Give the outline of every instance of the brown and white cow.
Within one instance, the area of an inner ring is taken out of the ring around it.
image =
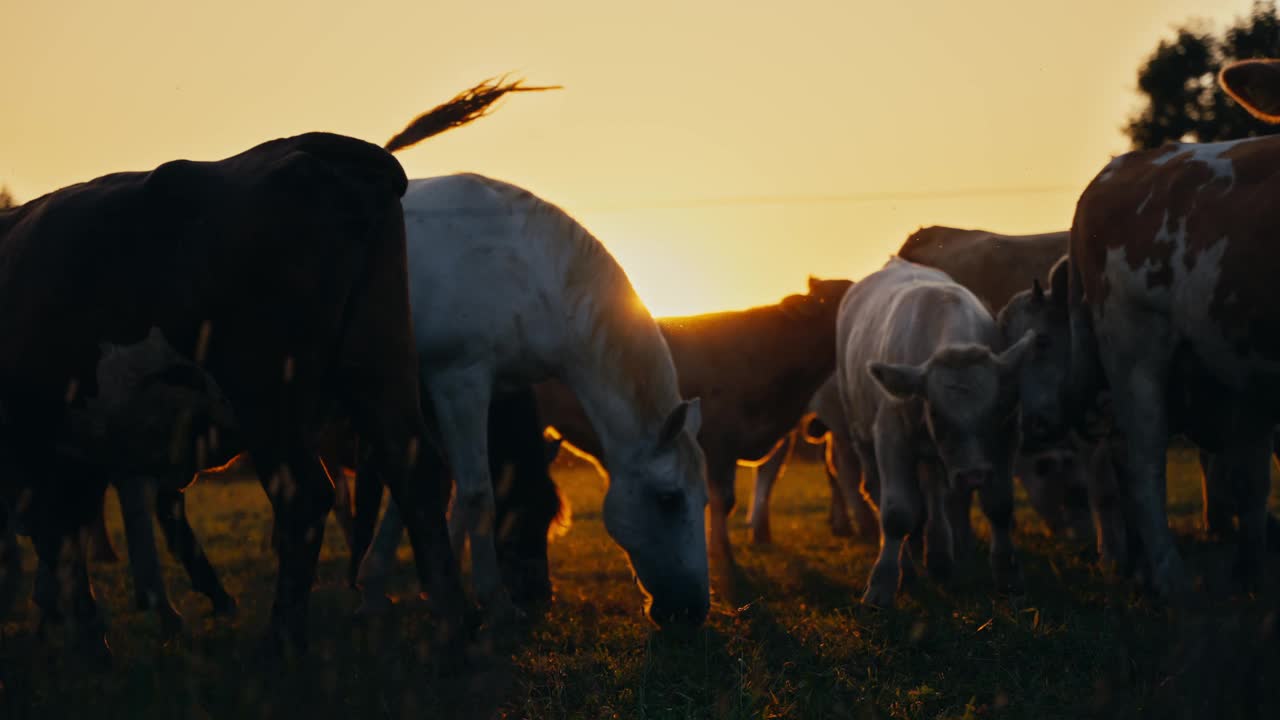
[[[1107,384],[1123,446],[1124,490],[1157,593],[1178,598],[1191,586],[1167,522],[1165,490],[1166,451],[1172,429],[1181,429],[1216,458],[1232,487],[1241,525],[1236,570],[1246,584],[1260,581],[1265,547],[1273,429],[1280,406],[1280,311],[1274,289],[1280,258],[1273,236],[1280,230],[1280,205],[1269,201],[1280,189],[1275,169],[1280,160],[1280,136],[1207,144],[1169,144],[1157,149],[1131,152],[1113,159],[1092,181],[1079,199],[1071,233],[1071,318],[1075,392]],[[1259,116],[1270,116],[1280,85],[1275,64],[1252,62],[1226,68],[1219,81]]]
[[[899,558],[904,538],[909,535],[932,576],[947,577],[953,564],[951,530],[945,503],[948,495],[960,489],[977,489],[992,530],[991,564],[998,590],[1016,590],[1022,581],[1012,545],[1012,465],[1016,448],[1017,370],[1034,341],[1033,332],[1000,353],[1003,342],[991,313],[975,295],[942,272],[894,257],[880,270],[855,284],[841,302],[837,324],[837,382],[854,449],[865,472],[876,476],[880,490],[881,551],[869,579],[863,602],[880,607],[892,605],[900,576]]]
[[[821,280],[810,278],[808,294],[788,296],[778,304],[743,310],[688,317],[662,318],[658,321],[675,363],[683,397],[701,397],[703,420],[698,438],[706,457],[711,496],[710,535],[712,553],[733,562],[726,520],[735,503],[734,479],[738,460],[757,460],[768,455],[798,422],[815,390],[833,372],[835,319],[839,301],[851,283],[846,280]],[[576,398],[562,383],[550,382],[537,385],[539,411],[543,419],[576,447],[592,455],[598,455],[599,444]]]

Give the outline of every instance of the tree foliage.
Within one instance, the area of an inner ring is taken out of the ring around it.
[[[1280,57],[1280,20],[1274,0],[1255,0],[1252,10],[1220,34],[1209,32],[1193,23],[1177,28],[1175,39],[1162,41],[1138,71],[1138,88],[1145,104],[1126,124],[1125,131],[1135,149],[1157,147],[1169,141],[1211,142],[1278,133],[1280,127],[1265,124],[1253,118],[1219,88],[1216,82],[1217,73],[1224,66],[1239,59]]]

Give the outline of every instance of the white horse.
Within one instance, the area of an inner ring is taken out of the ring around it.
[[[514,185],[472,174],[412,180],[402,202],[405,210],[411,305],[423,387],[437,416],[446,453],[456,481],[455,510],[470,541],[474,592],[490,616],[511,612],[510,600],[498,573],[492,523],[495,509],[487,446],[488,409],[494,389],[558,378],[575,391],[603,445],[603,462],[610,478],[602,515],[609,535],[624,549],[647,596],[648,614],[659,625],[678,618],[701,623],[710,607],[704,512],[707,501],[705,457],[696,440],[702,417],[698,400],[681,400],[669,347],[620,266],[596,238],[559,208]],[[392,558],[378,557],[378,544],[366,556],[359,576],[363,586],[377,588]]]

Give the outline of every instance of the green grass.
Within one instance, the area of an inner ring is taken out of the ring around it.
[[[89,670],[68,654],[58,634],[45,643],[35,638],[35,610],[24,606],[4,626],[0,644],[0,717],[189,718],[469,717],[560,718],[870,718],[1276,717],[1280,706],[1280,640],[1274,631],[1278,595],[1230,595],[1230,550],[1197,537],[1198,481],[1190,452],[1178,451],[1170,468],[1171,510],[1185,556],[1203,585],[1199,609],[1174,616],[1120,584],[1108,582],[1080,556],[1079,548],[1047,538],[1038,520],[1020,500],[1018,544],[1027,582],[1027,595],[1015,604],[992,593],[990,575],[981,557],[944,587],[922,579],[905,590],[895,611],[872,611],[857,603],[876,549],[831,537],[826,527],[826,484],[816,464],[795,463],[774,494],[774,547],[751,546],[740,507],[731,524],[742,572],[732,585],[718,581],[707,626],[684,636],[657,632],[642,618],[639,595],[621,551],[606,537],[600,517],[603,484],[581,462],[558,465],[555,472],[574,508],[572,530],[551,545],[556,600],[546,615],[517,631],[478,639],[468,674],[440,678],[428,650],[432,627],[415,599],[406,600],[388,616],[369,622],[350,617],[357,601],[342,583],[346,553],[337,527],[329,526],[311,610],[312,653],[271,670],[258,662],[253,649],[266,624],[274,585],[274,561],[267,548],[268,506],[256,482],[201,481],[190,491],[189,514],[241,610],[236,620],[207,620],[207,604],[166,556],[171,591],[189,626],[183,638],[162,646],[155,618],[134,610],[125,566],[93,568],[97,596],[108,610],[115,667],[106,673]],[[407,545],[395,588],[413,598]],[[117,548],[125,547],[113,498],[108,518]],[[749,498],[749,472],[739,477],[739,498]],[[1272,559],[1270,577],[1280,579],[1280,564]]]

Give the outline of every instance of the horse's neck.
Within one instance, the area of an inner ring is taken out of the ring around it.
[[[577,397],[600,443],[601,461],[607,466],[642,446],[656,442],[663,422],[681,400],[674,368],[664,348],[650,347],[612,348],[594,337],[565,369],[564,380]],[[615,334],[617,342],[632,344],[663,341],[655,329],[650,337]]]

